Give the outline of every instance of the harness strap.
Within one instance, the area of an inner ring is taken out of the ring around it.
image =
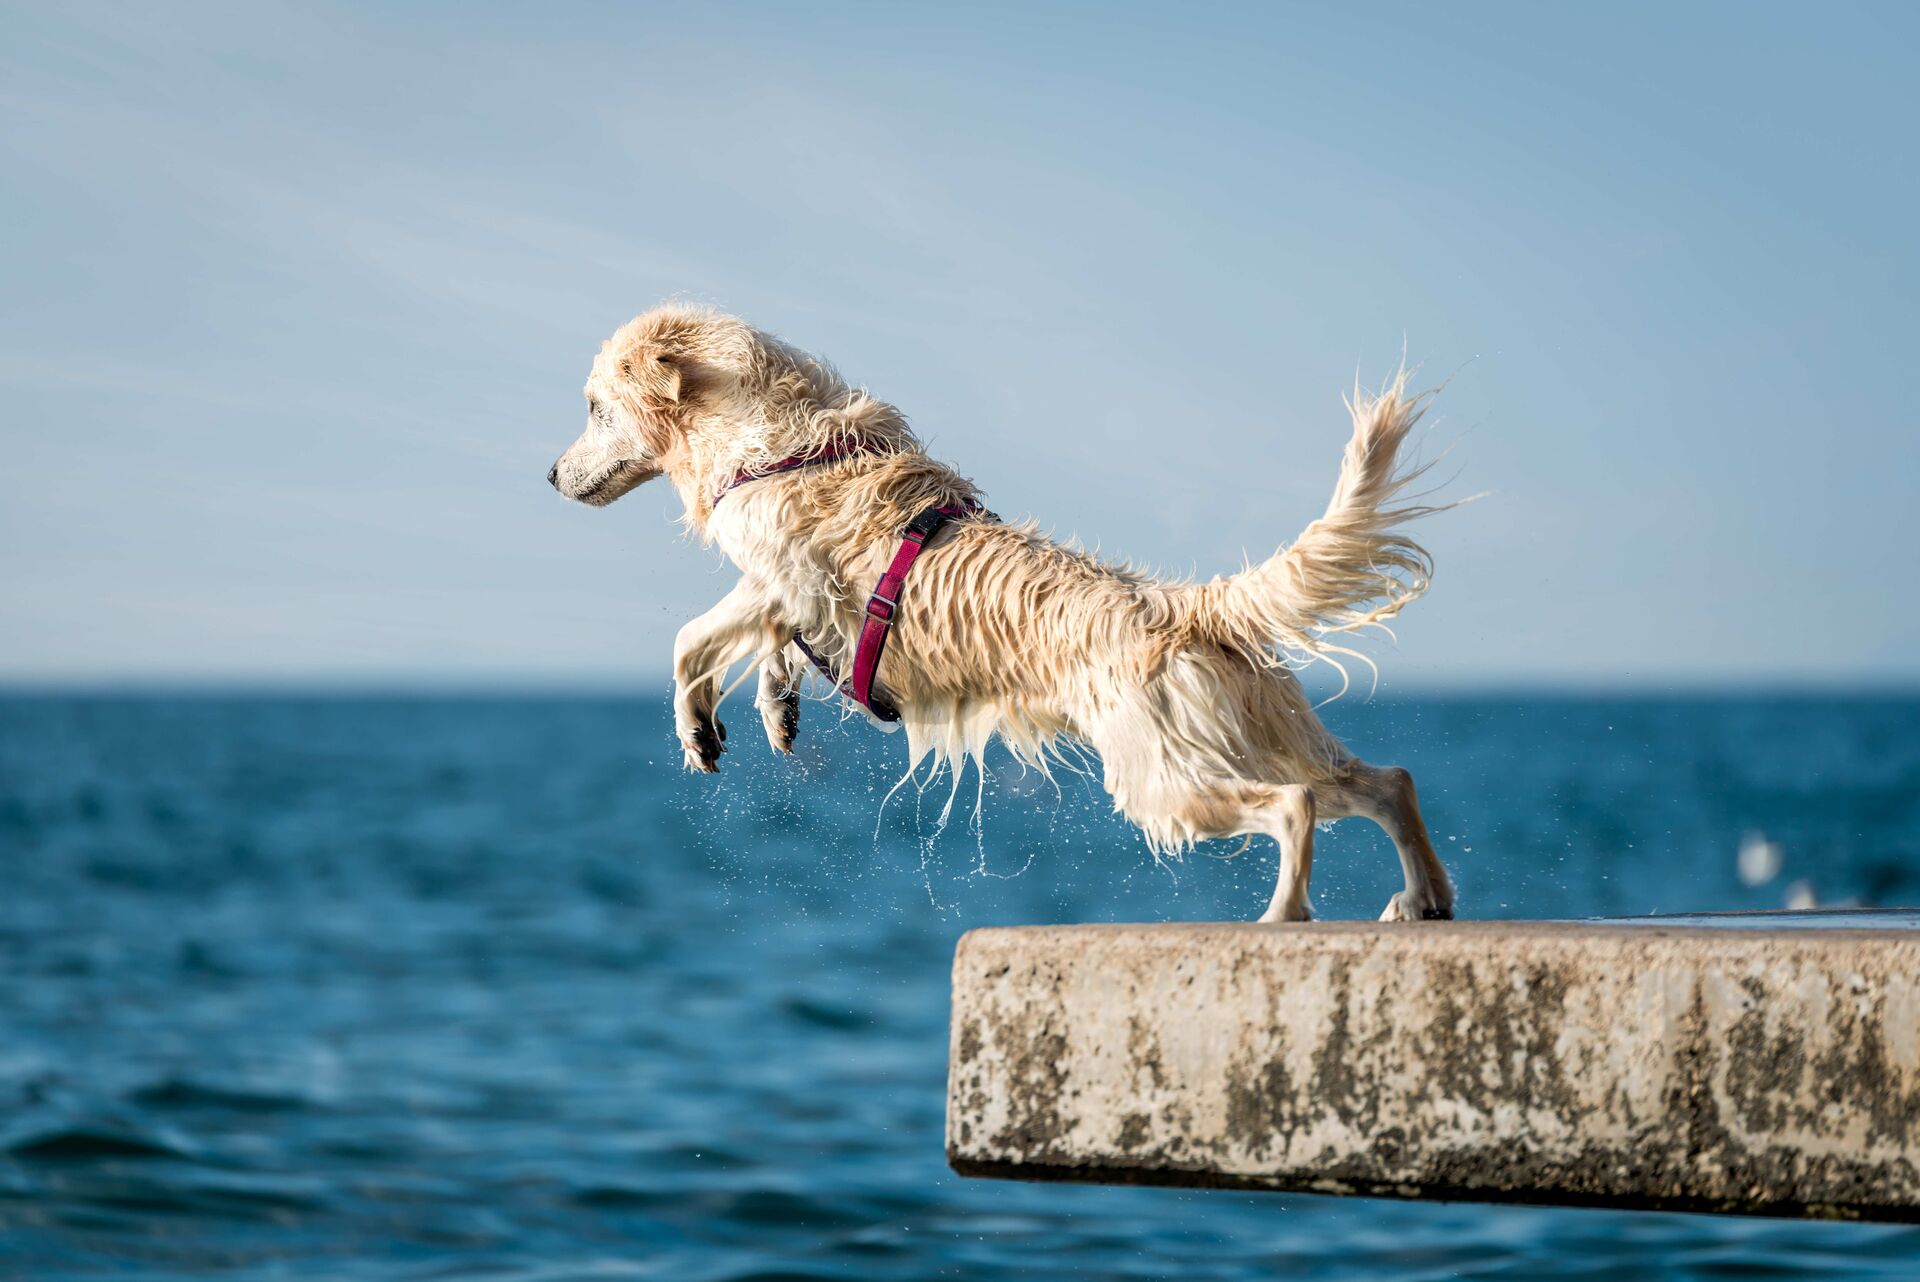
[[[805,454],[789,456],[758,469],[738,472],[716,493],[713,501],[715,506],[733,489],[749,482],[805,467],[829,463],[857,455],[884,452],[872,442],[857,439],[836,442],[818,450]]]
[[[927,543],[951,520],[983,511],[977,503],[963,506],[942,506],[926,509],[913,518],[902,531],[900,543],[890,563],[869,595],[849,677],[842,681],[797,633],[792,640],[830,681],[835,681],[839,692],[870,712],[879,721],[890,723],[900,720],[897,708],[874,688],[878,667],[903,594],[908,573]]]
[[[846,698],[860,705],[881,722],[894,723],[900,719],[898,709],[875,688],[878,667],[913,563],[930,540],[951,520],[985,511],[976,501],[959,506],[938,506],[921,511],[903,528],[899,547],[867,600],[850,674],[843,680],[798,632],[790,639]],[[714,496],[715,507],[736,486],[804,467],[834,462],[854,455],[887,452],[872,442],[856,439],[836,443],[810,453],[791,456],[762,467],[736,473]]]

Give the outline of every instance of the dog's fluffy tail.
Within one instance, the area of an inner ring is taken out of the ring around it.
[[[1377,395],[1356,388],[1347,403],[1355,426],[1329,506],[1295,541],[1261,564],[1186,590],[1187,626],[1206,639],[1295,664],[1324,659],[1345,673],[1344,657],[1372,666],[1370,659],[1330,638],[1385,624],[1428,588],[1433,566],[1429,554],[1402,531],[1407,522],[1452,505],[1391,504],[1429,465],[1403,467],[1398,454],[1432,394],[1408,394],[1404,367]]]

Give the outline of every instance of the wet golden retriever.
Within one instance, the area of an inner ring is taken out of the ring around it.
[[[1327,512],[1270,560],[1208,583],[1164,582],[1052,541],[1032,526],[976,516],[950,521],[927,544],[896,609],[878,683],[908,733],[911,761],[961,766],[998,736],[1017,758],[1046,770],[1049,751],[1070,740],[1097,750],[1114,805],[1141,829],[1157,854],[1204,839],[1266,833],[1280,845],[1278,883],[1261,922],[1306,920],[1315,823],[1358,814],[1383,826],[1397,849],[1405,880],[1381,919],[1450,918],[1454,891],[1428,837],[1408,772],[1359,761],[1320,723],[1291,670],[1301,661],[1353,654],[1332,639],[1388,619],[1425,590],[1432,562],[1401,528],[1433,508],[1393,501],[1415,474],[1396,458],[1422,407],[1401,375],[1379,394],[1352,397],[1353,431]],[[718,604],[680,630],[675,647],[675,726],[690,769],[716,770],[725,734],[715,714],[727,668],[751,656],[760,662],[758,705],[773,747],[789,751],[798,717],[796,636],[837,676],[852,665],[873,587],[917,513],[978,504],[973,483],[925,454],[897,408],[845,383],[830,366],[735,318],[700,307],[670,303],[623,325],[597,354],[586,387],[588,426],[548,475],[562,495],[600,506],[663,474],[683,499],[687,527],[730,557],[742,577]]]

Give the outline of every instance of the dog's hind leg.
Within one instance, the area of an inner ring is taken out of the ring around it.
[[[781,645],[761,661],[756,703],[770,744],[776,752],[791,753],[797,732],[800,712],[800,698],[791,645]]]
[[[1312,867],[1315,815],[1314,793],[1303,785],[1284,785],[1274,788],[1274,800],[1249,817],[1263,821],[1265,830],[1279,843],[1280,855],[1276,886],[1268,907],[1258,920],[1263,923],[1308,921],[1312,917],[1307,900]]]
[[[1314,855],[1315,793],[1305,785],[1280,785],[1234,781],[1184,782],[1171,805],[1142,807],[1135,797],[1122,810],[1150,835],[1171,846],[1202,840],[1265,835],[1273,837],[1280,849],[1275,889],[1264,913],[1257,919],[1263,923],[1310,921],[1308,893]]]
[[[1375,767],[1356,760],[1350,764],[1348,778],[1327,793],[1329,819],[1351,814],[1368,818],[1380,826],[1392,840],[1402,867],[1405,888],[1391,897],[1380,921],[1399,921],[1452,919],[1455,893],[1449,877],[1431,843],[1419,806],[1412,776],[1402,767]]]

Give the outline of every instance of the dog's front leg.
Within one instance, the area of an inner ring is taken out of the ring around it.
[[[683,626],[676,638],[674,656],[675,695],[674,702],[675,727],[688,770],[715,772],[727,732],[714,714],[720,695],[720,680],[729,666],[756,650],[767,630],[768,605],[761,592],[744,578],[709,611]]]

